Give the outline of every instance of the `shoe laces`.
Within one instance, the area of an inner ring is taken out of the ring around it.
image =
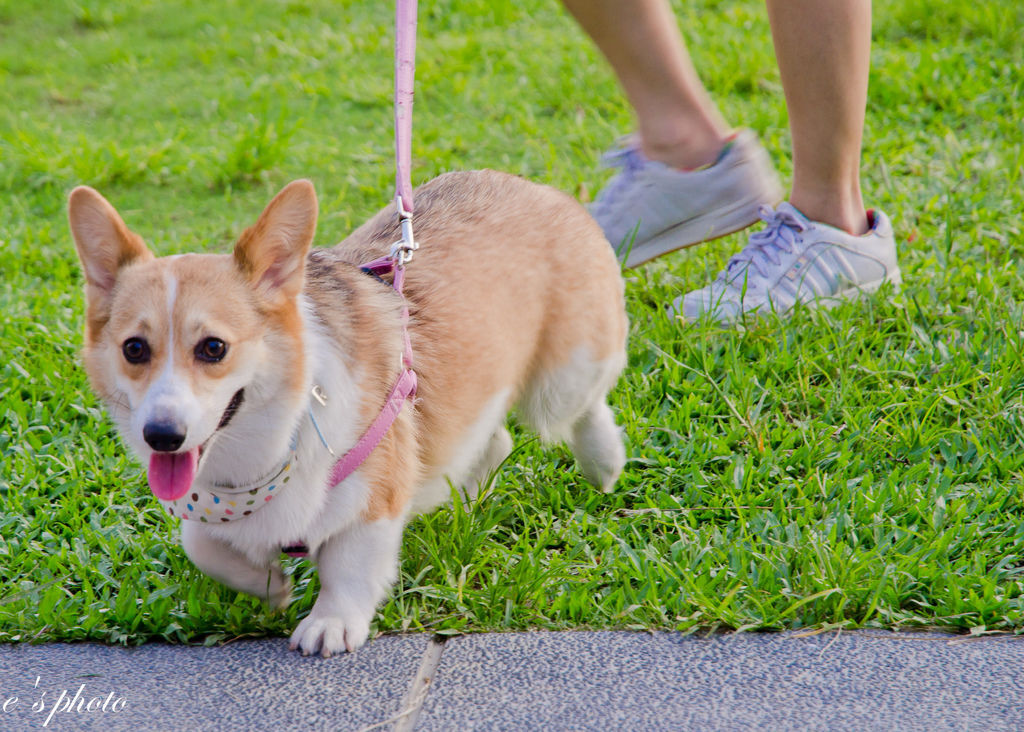
[[[781,255],[793,253],[801,240],[800,234],[808,228],[807,222],[788,210],[774,210],[768,206],[761,206],[758,212],[759,216],[767,227],[751,235],[747,246],[740,252],[732,257],[720,277],[730,283],[743,270],[748,271],[752,265],[762,278],[769,278],[772,267],[778,267],[781,263]]]
[[[647,161],[634,142],[608,152],[602,156],[602,164],[609,168],[620,168],[621,170],[608,184],[594,202],[594,207],[599,210],[614,205],[615,200],[620,197],[622,192],[630,187],[637,174],[643,169]]]

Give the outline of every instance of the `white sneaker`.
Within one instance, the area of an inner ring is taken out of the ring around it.
[[[760,214],[767,226],[764,230],[752,234],[747,246],[730,260],[727,266],[710,285],[679,298],[673,304],[674,312],[692,321],[706,314],[719,321],[736,321],[745,313],[788,312],[797,302],[827,306],[873,293],[886,281],[898,285],[901,281],[901,272],[897,262],[895,242],[889,219],[880,211],[869,212],[870,231],[861,236],[855,236],[825,224],[810,221],[789,203],[783,203],[775,210],[765,207]]]
[[[682,171],[646,158],[634,144],[605,155],[606,163],[623,169],[604,188],[589,209],[626,267],[634,267],[656,257],[688,246],[720,237],[744,228],[757,221],[759,206],[776,204],[783,199],[783,190],[767,154],[750,130],[742,130],[732,139],[716,162],[709,167],[692,171]]]

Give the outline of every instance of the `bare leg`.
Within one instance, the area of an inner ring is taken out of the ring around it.
[[[868,228],[860,186],[860,161],[870,59],[871,0],[767,0],[767,7],[790,119],[794,171],[791,203],[810,219],[829,224],[853,234],[863,234]]]
[[[636,113],[642,153],[649,158],[680,169],[694,168],[714,161],[730,134],[730,129],[700,82],[687,52],[673,14],[666,0],[563,0],[564,4],[609,61]]]

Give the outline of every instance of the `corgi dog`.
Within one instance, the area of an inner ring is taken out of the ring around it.
[[[490,170],[444,174],[416,189],[416,238],[421,247],[404,270],[404,295],[360,265],[385,255],[400,236],[396,207],[393,203],[333,248],[310,250],[319,210],[313,184],[299,179],[281,190],[228,254],[187,254],[156,258],[98,191],[80,186],[69,195],[70,226],[85,279],[86,313],[83,359],[87,373],[126,443],[145,465],[152,494],[181,522],[181,544],[198,569],[228,586],[283,608],[292,589],[280,562],[282,548],[303,544],[318,568],[321,588],[315,604],[291,635],[290,648],[326,657],[364,644],[375,612],[396,578],[403,527],[411,518],[450,499],[453,484],[470,500],[513,449],[505,420],[510,409],[545,440],[567,440],[586,480],[609,491],[625,463],[624,445],[606,399],[626,362],[627,321],[619,265],[600,228],[573,198],[553,189]],[[328,485],[333,468],[377,419],[401,370],[409,338],[417,390],[362,462],[337,485]]]

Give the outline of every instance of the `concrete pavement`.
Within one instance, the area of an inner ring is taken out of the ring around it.
[[[324,660],[288,652],[286,639],[243,641],[212,649],[151,644],[129,649],[91,644],[0,645],[0,729],[7,730],[419,730],[1011,730],[1024,729],[1024,637],[971,638],[923,633],[851,632],[717,635],[707,638],[667,633],[591,632],[537,633],[465,635],[443,643],[424,635],[378,637],[357,653]]]

